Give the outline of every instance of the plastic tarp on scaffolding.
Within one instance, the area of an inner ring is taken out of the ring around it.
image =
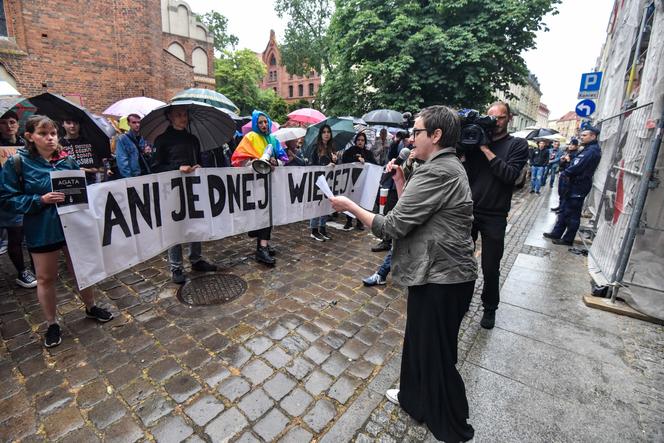
[[[649,43],[638,92],[638,105],[653,104],[623,114],[621,126],[619,117],[603,121],[600,139],[602,148],[602,162],[596,173],[593,200],[597,202],[602,199],[601,210],[597,216],[597,232],[590,251],[589,268],[598,283],[613,283],[620,264],[619,260],[631,216],[640,217],[640,222],[623,277],[619,294],[631,307],[656,318],[664,319],[664,179],[661,172],[664,165],[663,150],[659,151],[654,176],[659,181],[656,187],[649,189],[643,211],[640,215],[634,212],[646,159],[655,139],[654,122],[661,118],[664,101],[664,36],[664,6],[662,2],[655,2],[656,8],[649,39]],[[604,63],[605,75],[600,102],[600,120],[620,113],[629,59],[646,5],[651,2],[633,1],[624,3],[625,7],[607,52],[609,54]]]

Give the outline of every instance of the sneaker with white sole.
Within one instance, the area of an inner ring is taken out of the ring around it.
[[[322,236],[318,230],[319,229],[313,229],[311,232],[310,237],[315,240],[320,242],[324,242],[325,241],[325,237]]]
[[[97,321],[102,323],[107,322],[113,319],[113,315],[105,309],[101,308],[97,306],[92,306],[88,311],[87,307],[85,311],[87,317],[93,319],[97,320]]]
[[[380,275],[381,274],[375,273],[370,276],[362,280],[364,285],[366,286],[385,285],[387,280]]]
[[[399,398],[398,400],[399,389],[388,389],[386,392],[386,396],[389,401],[397,405],[399,405]]]
[[[61,339],[61,331],[59,325],[56,323],[49,325],[49,326],[45,335],[44,344],[45,347],[48,348],[54,347],[60,344],[62,340]]]
[[[33,288],[37,286],[37,280],[36,278],[30,269],[24,269],[18,276],[15,280],[16,284],[24,288]]]

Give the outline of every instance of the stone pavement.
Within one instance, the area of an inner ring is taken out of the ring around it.
[[[365,232],[333,232],[333,242],[318,243],[309,240],[306,222],[275,228],[274,243],[279,250],[277,268],[265,268],[251,260],[255,242],[244,235],[205,244],[205,256],[246,281],[249,290],[238,299],[223,305],[193,307],[179,303],[162,255],[97,285],[99,301],[111,308],[118,318],[102,326],[86,319],[68,278],[58,285],[58,308],[63,328],[63,344],[49,351],[42,348],[43,320],[34,290],[16,288],[7,256],[0,256],[0,441],[278,441],[378,441],[430,440],[431,435],[383,398],[384,390],[397,384],[405,305],[402,289],[390,284],[377,288],[363,288],[360,278],[373,272],[384,256],[368,251],[373,239]],[[470,399],[471,420],[477,431],[476,441],[529,441],[606,440],[656,441],[662,426],[662,328],[583,307],[579,295],[588,288],[584,260],[540,240],[542,217],[549,218],[547,195],[538,198],[521,192],[517,195],[509,226],[503,270],[503,302],[494,331],[479,331],[481,308],[476,296],[460,333],[460,363]]]

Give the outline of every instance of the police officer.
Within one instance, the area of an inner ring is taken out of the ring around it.
[[[565,180],[568,184],[564,190],[565,194],[561,199],[560,212],[553,230],[549,233],[543,233],[543,237],[552,239],[552,244],[572,246],[575,237],[580,224],[580,219],[584,200],[592,187],[593,176],[601,158],[601,151],[597,139],[600,130],[593,127],[587,127],[580,135],[581,144],[584,148],[560,174],[560,183]]]

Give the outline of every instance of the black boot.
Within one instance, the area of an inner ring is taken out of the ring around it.
[[[275,265],[276,261],[269,253],[269,252],[267,247],[258,247],[256,251],[256,260],[261,263],[272,266]]]

